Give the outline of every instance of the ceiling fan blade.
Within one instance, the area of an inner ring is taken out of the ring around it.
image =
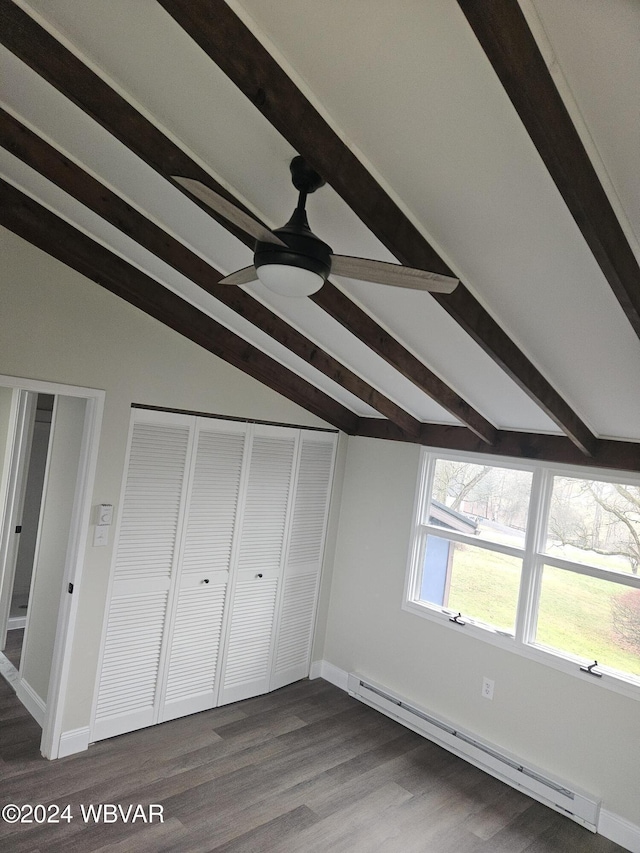
[[[218,284],[225,285],[240,285],[250,283],[258,280],[257,272],[253,265],[239,270],[225,277],[218,282]]]
[[[171,175],[173,180],[221,216],[238,227],[257,240],[282,246],[286,244],[261,223],[219,194],[198,180],[186,177]]]
[[[332,255],[332,273],[354,279],[394,286],[440,293],[451,293],[460,281],[456,278],[397,264],[348,256]]]

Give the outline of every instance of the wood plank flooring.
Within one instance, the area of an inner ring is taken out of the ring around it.
[[[0,678],[0,806],[7,803],[70,806],[71,823],[18,825],[0,822],[0,852],[31,853],[63,850],[67,853],[276,853],[370,853],[623,853],[623,849],[524,796],[353,699],[323,680],[303,681],[267,695],[97,743],[85,753],[50,762],[39,756],[40,729],[20,704],[6,682]],[[103,804],[161,804],[165,822],[84,822],[80,806]]]

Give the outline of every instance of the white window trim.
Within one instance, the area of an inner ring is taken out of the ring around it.
[[[615,580],[627,586],[640,589],[640,576],[611,571],[544,554],[543,548],[553,477],[560,476],[598,480],[640,486],[640,475],[608,469],[603,469],[463,452],[448,452],[435,447],[422,447],[414,503],[413,520],[402,604],[403,610],[472,638],[477,639],[562,672],[586,682],[640,701],[640,677],[628,677],[598,664],[599,679],[580,670],[586,659],[536,644],[527,638],[535,636],[536,618],[543,564],[609,581]],[[531,471],[533,475],[525,547],[519,549],[452,531],[443,532],[442,528],[420,522],[421,510],[430,493],[436,458],[446,460]],[[417,601],[426,536],[421,535],[424,530],[428,534],[522,558],[522,571],[516,615],[516,635],[468,619],[462,624],[451,621],[456,611]]]

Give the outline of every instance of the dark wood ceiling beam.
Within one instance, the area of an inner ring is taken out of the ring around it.
[[[418,442],[425,446],[452,451],[464,451],[476,454],[493,455],[571,465],[586,466],[596,469],[607,469],[640,472],[640,443],[601,439],[593,456],[586,457],[567,437],[515,431],[498,430],[495,446],[489,447],[466,429],[456,426],[424,424]],[[357,436],[396,441],[408,441],[396,427],[388,422],[375,419],[361,418]]]
[[[129,148],[146,163],[167,178],[172,175],[186,174],[197,179],[252,215],[243,205],[167,137],[103,80],[11,0],[0,0],[0,42],[48,82]],[[210,215],[248,246],[253,248],[255,240],[196,201]]]
[[[180,242],[141,214],[126,202],[13,117],[0,108],[0,144],[35,170],[219,300],[360,399],[387,417],[410,435],[416,438],[422,425],[418,420],[337,361],[274,313],[237,287],[216,286],[223,275]]]
[[[282,135],[333,187],[372,232],[395,256],[401,263],[449,275],[454,274],[422,235],[302,93],[253,34],[223,0],[157,0],[227,75]],[[516,346],[462,282],[451,295],[433,294],[435,299],[547,414],[585,454],[594,454],[597,444],[596,437],[532,363]]]
[[[181,150],[103,81],[10,0],[0,0],[0,41],[39,74],[106,129],[149,165],[163,175],[180,174],[196,178],[232,200],[231,196]],[[340,300],[327,294],[324,303],[342,304],[344,313],[337,319],[376,351],[380,340],[387,340],[391,343],[383,357],[412,382],[447,409],[487,442],[491,443],[495,429],[492,425],[415,358],[368,316],[360,311],[361,318],[368,317],[359,326],[353,322],[359,310],[346,296]],[[250,246],[254,243],[252,238],[223,222],[237,236]],[[407,416],[403,418],[407,431],[415,435],[415,424],[407,421]],[[386,402],[384,411],[375,405],[384,415],[390,418],[394,411]]]
[[[350,434],[357,430],[359,418],[345,407],[253,346],[231,331],[104,247],[94,241],[0,178],[0,223],[44,251],[172,329],[325,421]]]
[[[640,268],[611,204],[524,16],[516,0],[458,0],[459,5],[515,108],[574,219],[634,330],[640,337]]]

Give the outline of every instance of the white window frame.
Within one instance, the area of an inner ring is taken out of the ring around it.
[[[536,620],[544,565],[598,578],[640,590],[640,576],[608,570],[545,554],[547,523],[554,477],[560,476],[618,483],[640,487],[640,474],[590,467],[573,466],[491,455],[441,451],[437,448],[423,447],[421,452],[402,609],[458,632],[510,651],[586,681],[640,700],[640,676],[628,676],[598,663],[597,671],[601,678],[580,670],[594,661],[535,644]],[[532,472],[532,478],[525,543],[522,549],[478,539],[470,535],[440,528],[422,522],[423,511],[430,499],[436,460],[488,465]],[[424,551],[428,534],[522,559],[522,567],[514,634],[503,631],[462,614],[462,623],[451,621],[458,611],[418,600],[424,561]]]

